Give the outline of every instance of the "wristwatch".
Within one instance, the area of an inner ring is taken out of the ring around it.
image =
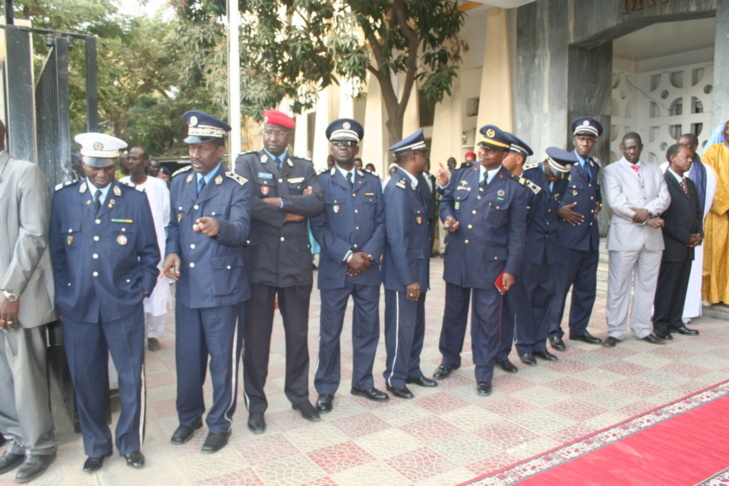
[[[11,302],[14,302],[18,300],[18,296],[10,292],[3,290],[2,291],[3,295]]]

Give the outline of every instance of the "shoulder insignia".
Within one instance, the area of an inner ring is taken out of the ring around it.
[[[189,165],[180,169],[179,169],[173,173],[172,177],[176,176],[177,175],[188,171],[192,169],[192,167],[193,166]]]
[[[120,183],[133,188],[136,188],[136,185],[130,180],[126,181],[119,181]]]
[[[122,195],[121,190],[119,185],[114,185],[112,190],[114,195],[118,197]]]
[[[247,179],[231,171],[226,171],[225,174],[228,177],[232,179],[241,185],[245,185],[248,181]]]
[[[57,191],[65,187],[67,187],[74,184],[78,182],[78,180],[76,181],[70,180],[72,181],[68,181],[61,183],[57,184],[55,187],[55,191]]]
[[[317,175],[321,175],[326,173],[330,170],[325,168],[326,169],[322,169],[317,172]]]
[[[260,157],[260,162],[262,163],[266,163],[268,160],[268,156],[265,154]]]
[[[215,177],[214,181],[216,185],[218,185],[222,184],[223,180],[222,176],[219,174]]]
[[[293,162],[292,157],[288,156],[286,159],[287,163],[289,167],[294,167],[294,163]]]
[[[405,179],[403,178],[396,183],[396,187],[403,189],[405,189],[407,188],[407,184]]]
[[[538,167],[540,162],[530,162],[532,163],[525,164],[523,165],[523,169],[524,171],[532,169]]]
[[[360,177],[364,177],[364,174],[362,170],[360,169],[358,169],[357,172]]]
[[[84,182],[80,185],[79,190],[79,192],[83,194],[84,193],[86,192],[87,188],[87,184],[88,183]]]
[[[525,184],[535,195],[540,193],[539,192],[543,189],[536,184],[530,180],[526,179],[523,179]]]
[[[515,174],[510,174],[510,177],[517,182],[522,185],[525,185],[525,179],[520,176],[514,175]]]
[[[594,166],[595,165],[600,168],[604,167],[603,166],[602,162],[597,158],[595,157],[591,157],[591,162],[594,162]]]
[[[242,152],[237,154],[237,156],[247,155],[248,154],[256,153],[258,152],[254,150],[250,150],[248,151]]]

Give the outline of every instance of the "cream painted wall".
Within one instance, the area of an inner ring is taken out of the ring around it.
[[[510,132],[513,128],[512,101],[512,85],[511,62],[509,44],[509,32],[508,13],[505,9],[489,8],[482,66],[489,66],[483,73],[480,92],[480,103],[477,127],[489,124],[496,125]]]

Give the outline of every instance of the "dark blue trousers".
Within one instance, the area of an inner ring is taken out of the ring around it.
[[[420,367],[420,356],[423,346],[425,320],[424,316],[426,292],[421,291],[419,299],[415,301],[408,300],[405,291],[395,291],[385,289],[385,340],[387,353],[384,377],[388,385],[392,387],[399,387],[405,385],[405,380],[409,378],[418,378],[423,376]]]
[[[374,387],[372,371],[379,338],[379,286],[346,284],[342,289],[321,289],[321,304],[319,354],[315,377],[315,388],[319,394],[333,394],[337,391],[341,378],[341,362],[340,339],[347,305],[350,295],[354,303],[352,330],[353,359],[352,378],[352,388],[367,389]]]
[[[566,304],[566,296],[572,286],[572,294],[569,320],[570,338],[585,334],[590,319],[596,296],[596,278],[599,259],[599,251],[583,251],[564,248],[559,248],[563,259],[557,266],[558,295],[553,299],[551,322],[548,335],[562,337],[564,333],[561,328],[561,324]]]
[[[445,306],[439,342],[439,349],[442,355],[441,366],[450,368],[459,367],[461,364],[461,354],[464,342],[468,319],[468,313],[470,301],[471,289],[462,287],[452,283],[446,282],[445,293]]]
[[[557,264],[547,265],[545,259],[542,264],[536,264],[524,261],[521,277],[525,288],[525,300],[524,309],[531,314],[528,325],[522,326],[517,326],[517,333],[516,346],[519,354],[530,352],[541,352],[546,351],[546,341],[548,337],[551,320],[551,307],[556,294],[556,280]]]
[[[141,301],[138,306],[130,315],[118,320],[103,322],[100,317],[97,323],[82,323],[64,317],[63,324],[64,344],[74,388],[85,454],[89,456],[103,456],[113,451],[111,432],[107,423],[108,387],[108,357],[110,353],[118,374],[121,411],[116,430],[116,446],[121,455],[141,450],[144,437],[145,416],[144,353],[144,326],[143,305]]]
[[[176,303],[176,345],[177,399],[176,404],[180,425],[192,426],[205,412],[203,389],[209,360],[210,373],[213,387],[213,402],[208,413],[206,421],[210,433],[225,433],[230,429],[236,406],[238,367],[241,352],[243,321],[242,304],[198,309],[191,309],[181,304],[178,299]]]
[[[500,341],[502,310],[502,296],[495,287],[486,289],[472,288],[472,304],[471,327],[473,358],[475,366],[475,376],[477,382],[488,382],[492,381],[496,355]]]
[[[515,333],[519,342],[519,337],[524,338],[532,332],[533,323],[525,286],[525,281],[522,275],[518,276],[514,285],[503,297],[503,303],[502,322],[500,340],[495,360],[498,361],[505,361],[510,353],[514,342]]]

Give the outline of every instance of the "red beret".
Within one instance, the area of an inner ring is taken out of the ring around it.
[[[470,156],[474,158],[474,159],[476,158],[476,154],[473,152],[467,152],[465,155],[465,157],[469,157]]]
[[[295,123],[294,119],[282,112],[275,110],[269,110],[263,113],[263,120],[264,124],[283,127],[290,129],[295,129]]]

